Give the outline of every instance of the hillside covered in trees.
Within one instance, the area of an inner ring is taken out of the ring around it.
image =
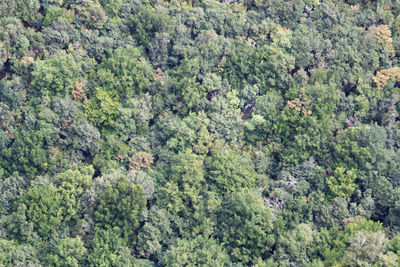
[[[400,0],[170,0],[0,0],[0,266],[281,266],[400,266]]]

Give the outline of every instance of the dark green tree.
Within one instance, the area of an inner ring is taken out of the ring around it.
[[[7,173],[12,174],[15,170],[25,174],[30,178],[36,175],[45,173],[53,168],[54,161],[51,155],[51,151],[46,146],[45,137],[42,132],[21,130],[15,133],[14,140],[10,147],[7,148],[0,151],[0,165],[5,169]]]
[[[226,194],[244,189],[253,189],[256,185],[256,173],[250,158],[244,155],[239,155],[232,151],[220,152],[227,155],[217,154],[207,158],[205,162],[206,176],[207,180],[209,181],[210,189],[219,193]]]
[[[30,188],[22,197],[19,202],[19,206],[25,206],[26,208],[25,213],[27,222],[34,224],[34,229],[43,239],[47,239],[51,237],[58,229],[60,227],[63,220],[62,213],[62,205],[61,198],[58,192],[57,193],[57,188],[52,185],[47,186],[38,186]]]
[[[273,223],[274,216],[271,210],[264,202],[264,201],[258,193],[253,191],[240,191],[230,195],[224,202],[221,209],[218,213],[217,220],[218,237],[234,261],[238,261],[244,264],[251,264],[256,262],[259,258],[266,259],[271,256],[272,249],[275,242],[275,237],[273,233],[274,227]]]
[[[111,230],[118,234],[123,240],[129,244],[136,244],[136,231],[139,225],[139,216],[146,205],[146,201],[143,195],[141,184],[137,186],[130,183],[127,179],[121,178],[115,184],[107,186],[102,194],[98,199],[96,207],[92,211],[93,216],[96,226],[102,229]]]

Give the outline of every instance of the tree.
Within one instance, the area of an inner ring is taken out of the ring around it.
[[[212,156],[207,158],[205,162],[206,176],[207,180],[209,181],[210,189],[222,194],[228,194],[231,192],[238,191],[244,189],[253,189],[256,185],[256,173],[250,159],[244,155],[239,155],[232,151],[224,153],[228,154],[223,156],[224,152]]]
[[[355,170],[353,169],[347,171],[343,168],[339,167],[334,170],[334,175],[327,178],[326,182],[330,190],[332,195],[335,197],[342,197],[348,200],[349,200],[353,192],[357,187],[356,183],[355,185],[356,175]]]
[[[168,11],[164,6],[160,5],[153,6],[148,3],[139,4],[138,2],[132,1],[126,1],[121,16],[125,20],[125,24],[129,29],[132,35],[139,44],[147,48],[147,46],[157,32],[167,32],[170,27],[172,23],[170,16],[168,16]]]
[[[280,25],[276,25],[275,29],[269,33],[271,37],[272,41],[269,45],[260,46],[253,49],[250,61],[254,61],[253,69],[249,70],[250,74],[249,80],[259,84],[263,88],[277,88],[282,90],[289,85],[290,77],[287,77],[287,73],[294,69],[295,57],[289,52],[292,45],[291,40],[292,36],[292,32],[290,29],[281,27]]]
[[[352,127],[346,130],[343,134],[344,136],[343,140],[335,146],[334,156],[337,160],[337,164],[340,166],[346,166],[349,168],[355,168],[356,170],[362,168],[365,163],[371,160],[371,152],[365,146],[361,146],[357,141],[360,139],[360,135],[362,132],[362,127]]]
[[[18,174],[18,172],[14,172],[11,176],[3,178],[3,180],[0,184],[0,200],[1,210],[8,211],[11,209],[17,199],[22,196],[25,190],[27,190],[29,183],[26,178]]]
[[[120,103],[114,98],[113,98],[111,94],[104,90],[100,89],[96,89],[94,96],[88,100],[85,104],[85,108],[84,109],[89,119],[93,124],[99,128],[104,129],[111,128],[114,124],[114,122],[117,116],[119,107],[120,107]]]
[[[152,256],[162,254],[163,249],[168,246],[172,243],[174,234],[171,223],[171,215],[165,209],[161,209],[156,206],[152,206],[150,210],[146,220],[143,226],[139,231],[138,236],[138,241],[135,247],[138,256],[148,258]]]
[[[47,26],[49,25],[56,20],[62,15],[63,11],[64,10],[60,7],[64,4],[64,0],[41,0],[42,3],[41,3],[44,10],[45,16],[43,20],[43,25]]]
[[[221,92],[216,98],[212,100],[208,107],[212,110],[208,115],[210,120],[209,129],[210,134],[216,139],[224,139],[227,143],[239,144],[243,139],[244,129],[239,107],[240,101],[237,90],[224,90],[224,92]],[[230,84],[224,83],[224,87],[228,87],[228,89]]]
[[[34,225],[34,230],[45,240],[51,237],[60,226],[63,219],[62,214],[62,206],[61,198],[57,191],[57,188],[52,185],[47,186],[38,186],[30,188],[22,197],[19,202],[19,206],[26,206],[26,220]]]
[[[106,188],[116,183],[120,179],[125,177],[126,171],[120,168],[118,169],[114,168],[110,168],[105,171],[99,176],[94,179],[91,185],[84,193],[81,198],[81,204],[84,214],[89,215],[92,217],[93,213],[92,213],[96,206],[98,202],[98,198],[102,195]]]
[[[400,185],[393,190],[393,191],[383,195],[383,197],[389,197],[388,203],[389,205],[389,214],[386,216],[385,221],[395,229],[399,229],[400,225],[399,214],[400,216]]]
[[[193,220],[193,216],[199,211],[202,199],[201,195],[203,190],[204,179],[203,162],[202,157],[199,156],[193,153],[188,149],[173,156],[167,178],[168,178],[167,182],[159,189],[159,194],[157,195],[157,199],[160,204],[160,206],[165,208],[174,215],[184,218],[188,220]]]
[[[107,230],[99,229],[96,233],[91,245],[91,249],[88,254],[88,260],[89,266],[99,266],[103,267],[110,266],[116,266],[120,267],[125,266],[132,266],[134,259],[130,254],[130,250],[124,245],[125,242],[111,229]]]
[[[126,177],[132,184],[139,185],[141,185],[143,193],[143,195],[148,202],[151,198],[152,199],[155,188],[154,187],[153,178],[146,174],[145,172],[141,171],[129,171]]]
[[[140,50],[131,46],[123,46],[125,47],[120,47],[113,51],[110,57],[104,59],[100,65],[97,73],[93,81],[96,87],[100,87],[114,97],[116,94],[121,100],[128,99],[137,95],[141,95],[146,92],[149,88],[153,79],[153,70],[150,64],[149,64]]]
[[[121,7],[123,3],[123,1],[121,0],[100,0],[100,3],[110,16],[117,16]]]
[[[33,266],[39,264],[37,260],[35,250],[33,246],[26,244],[17,244],[16,242],[4,239],[0,239],[0,264],[4,266],[23,266],[21,265],[29,266],[29,265]]]
[[[152,266],[209,265],[238,267],[243,266],[397,266],[400,242],[391,238],[400,232],[400,0],[24,0],[0,0],[0,265],[13,266]]]
[[[171,41],[171,37],[170,34],[164,32],[162,33],[157,33],[155,34],[155,38],[149,44],[149,56],[154,67],[161,67],[166,64],[166,63],[168,59],[168,46]]]
[[[188,266],[192,265],[199,266],[226,266],[230,261],[229,257],[225,251],[214,239],[202,236],[198,236],[190,240],[184,239],[179,239],[176,245],[173,246],[168,250],[163,258],[163,261],[166,266]]]
[[[277,244],[276,254],[278,254],[273,257],[281,257],[288,256],[289,262],[301,265],[309,264],[310,259],[308,253],[314,242],[314,235],[313,231],[309,225],[305,224],[299,224],[293,229],[289,231],[278,237]],[[281,251],[286,255],[279,255]]]
[[[88,166],[80,170],[76,169],[71,169],[59,174],[55,177],[55,181],[58,186],[58,191],[60,195],[62,205],[61,212],[65,222],[69,223],[73,225],[77,222],[81,215],[81,208],[80,199],[85,190],[91,185],[94,170],[92,166]]]
[[[46,16],[46,22],[43,23],[47,25],[42,31],[46,49],[53,55],[61,54],[65,54],[64,50],[68,50],[69,53],[73,50],[70,44],[79,40],[79,33],[69,21],[67,21],[67,18],[60,17],[63,11],[58,8],[47,9]],[[84,62],[80,62],[84,64]]]
[[[79,236],[74,238],[70,237],[61,239],[55,245],[55,247],[51,248],[51,252],[45,256],[45,263],[51,266],[60,266],[77,267],[82,265],[84,261],[86,254],[87,249],[84,246],[83,242]]]
[[[256,192],[248,191],[240,191],[231,194],[224,202],[220,210],[217,215],[217,236],[224,246],[228,253],[232,258],[232,260],[241,262],[244,264],[252,264],[259,258],[267,259],[271,254],[272,249],[275,242],[275,237],[273,233],[274,227],[273,225],[274,217],[270,208],[266,205],[261,197]]]
[[[275,134],[280,134],[281,127],[279,119],[279,115],[284,106],[284,101],[280,92],[272,90],[263,95],[258,97],[254,109],[254,116],[250,120],[245,123],[246,130],[246,138],[250,141],[259,141],[264,140],[269,137]]]
[[[99,29],[103,28],[104,25],[108,19],[108,18],[105,11],[100,3],[94,2],[84,2],[82,6],[79,6],[79,15],[78,13],[79,18],[83,23],[86,26],[90,29]]]
[[[50,170],[53,167],[54,161],[51,156],[51,152],[46,148],[45,137],[43,132],[22,130],[15,133],[14,140],[11,146],[1,151],[0,152],[0,165],[11,175],[15,170],[25,174],[30,178],[38,174],[43,174]]]
[[[36,61],[33,67],[31,84],[35,91],[43,95],[60,95],[62,96],[69,95],[74,87],[76,82],[78,82],[83,72],[81,62],[77,62],[72,54],[67,54],[59,53],[49,59]]]
[[[101,196],[98,198],[96,207],[94,208],[92,212],[95,223],[100,229],[112,230],[126,242],[130,244],[136,244],[136,230],[139,225],[139,220],[138,218],[146,204],[141,185],[132,185],[126,178],[120,178],[115,184],[107,186]]]
[[[14,75],[10,80],[4,81],[4,78],[0,83],[1,92],[0,95],[0,99],[3,105],[3,108],[6,109],[5,107],[13,108],[18,109],[21,105],[21,101],[23,104],[26,100],[27,94],[25,86],[25,81],[19,76]],[[12,120],[4,118],[4,120],[1,124],[3,128],[9,128],[7,126]],[[11,118],[15,117],[16,114],[12,114],[8,113],[8,117]],[[18,114],[22,111],[19,109]],[[2,118],[3,116],[6,114],[2,114]]]
[[[69,137],[73,140],[71,140],[74,148],[78,149],[84,152],[90,152],[94,154],[98,149],[98,145],[96,145],[97,141],[100,139],[101,135],[98,129],[91,124],[86,120],[80,121],[82,120],[77,120],[72,123],[71,127],[72,132]]]
[[[4,64],[8,61],[11,63],[17,63],[24,58],[32,63],[36,55],[34,52],[35,49],[43,49],[43,43],[42,34],[33,30],[34,29],[25,28],[22,22],[18,19],[14,17],[2,16],[0,24],[3,30],[0,34],[1,50],[0,54],[1,60]],[[9,7],[14,8],[16,3],[18,3],[18,10],[23,12],[23,8],[30,4],[22,1],[2,1],[0,4],[0,8],[5,7],[2,5],[10,3]],[[19,71],[18,66],[22,68],[23,64],[16,64],[17,68],[14,70]],[[36,1],[30,1],[34,6]],[[4,9],[0,10],[1,13]]]
[[[9,16],[12,17],[16,17],[22,20],[23,21],[30,23],[32,22],[39,17],[40,17],[37,11],[38,11],[40,4],[39,5],[39,0],[29,1],[27,1],[29,2],[17,0],[19,1],[2,1],[0,4],[0,11],[1,17]]]
[[[345,266],[362,266],[379,264],[383,266],[389,266],[398,264],[398,260],[396,255],[392,252],[386,253],[387,249],[388,239],[382,231],[376,232],[367,232],[359,231],[349,238],[350,245],[346,252],[344,260]]]
[[[8,216],[4,216],[0,217],[0,222],[2,227],[5,231],[6,236],[10,239],[15,240],[22,243],[26,242],[35,245],[41,244],[42,240],[35,231],[33,223],[28,221],[27,216],[27,209],[26,205],[20,205]]]

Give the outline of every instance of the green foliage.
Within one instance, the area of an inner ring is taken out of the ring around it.
[[[255,182],[256,174],[251,161],[248,157],[235,154],[234,152],[228,152],[227,155],[214,155],[206,159],[205,164],[206,174],[211,190],[225,194],[243,189],[253,189],[255,186]]]
[[[87,249],[84,246],[83,242],[79,236],[74,238],[64,238],[59,240],[55,247],[50,250],[52,250],[49,254],[45,256],[45,262],[50,266],[65,266],[74,267],[81,266],[84,261]]]
[[[46,148],[45,137],[43,132],[29,131],[16,132],[14,141],[10,147],[0,151],[0,165],[10,174],[17,170],[21,173],[25,173],[29,178],[39,174],[43,174],[50,170],[53,166],[54,162],[50,150]]]
[[[176,90],[179,92],[178,95],[182,104],[178,104],[179,111],[184,114],[188,111],[192,110],[196,110],[197,106],[199,105],[202,98],[206,97],[207,90],[197,82],[195,76],[191,76],[198,71],[199,63],[197,59],[189,60],[185,59],[181,65],[177,68],[176,74],[178,77],[175,84]]]
[[[353,127],[346,130],[345,135],[345,139],[341,143],[337,145],[335,155],[342,166],[343,165],[347,166],[350,168],[354,168],[358,169],[358,168],[363,166],[366,162],[371,160],[371,155],[369,150],[365,147],[361,146],[357,141],[362,133],[362,129],[358,127]]]
[[[64,0],[42,0],[40,1],[43,7],[46,8],[61,6],[64,2]]]
[[[269,257],[275,242],[275,237],[273,233],[274,225],[273,227],[274,216],[270,208],[266,205],[261,197],[256,192],[248,191],[242,191],[231,194],[224,203],[217,217],[218,237],[223,244],[227,251],[234,261],[239,261],[248,264],[254,263],[259,258],[265,259]]]
[[[34,248],[30,245],[19,245],[13,241],[2,239],[0,239],[0,264],[4,266],[15,266],[21,264],[29,265],[33,265],[37,264],[36,254]]]
[[[286,131],[285,126],[279,119],[279,113],[283,106],[283,99],[280,93],[273,90],[259,97],[255,107],[254,116],[248,121],[244,124],[248,133],[246,136],[249,140],[253,141],[259,141],[276,133]]]
[[[61,200],[62,200],[55,187],[51,185],[47,186],[41,186],[33,187],[26,192],[23,196],[19,202],[19,206],[26,206],[26,218],[28,222],[34,224],[34,229],[39,235],[45,239],[50,238],[60,226],[63,219],[62,214],[61,204]]]
[[[100,128],[105,128],[114,126],[114,121],[118,113],[118,109],[120,105],[118,101],[114,98],[106,91],[101,89],[97,89],[93,97],[88,100],[85,104],[85,111],[87,115],[89,120],[96,126]]]
[[[3,219],[0,221],[3,228],[8,234],[9,238],[20,242],[24,242],[29,244],[36,245],[40,244],[41,239],[35,231],[34,226],[32,222],[28,222],[26,213],[27,209],[26,205],[19,205],[14,212],[8,216],[0,218]]]
[[[287,85],[286,73],[294,69],[294,62],[295,58],[287,52],[292,46],[291,42],[292,34],[291,30],[282,27],[277,25],[275,29],[271,34],[272,44],[261,47],[256,53],[256,57],[260,63],[255,69],[256,75],[255,79],[265,88],[272,88],[276,87],[282,89]],[[260,75],[257,72],[264,72],[265,77]],[[260,76],[262,80],[258,80]]]
[[[132,266],[134,260],[130,253],[129,249],[124,245],[125,242],[112,230],[98,230],[96,233],[91,245],[92,249],[89,253],[88,260],[89,266],[103,266],[101,267],[110,266]]]
[[[57,184],[59,184],[58,189],[61,198],[62,206],[62,216],[66,222],[76,222],[80,215],[81,211],[80,198],[86,189],[90,186],[94,172],[92,166],[81,169],[83,170],[68,170],[64,172],[57,175],[56,178]]]
[[[335,169],[333,176],[328,177],[326,181],[327,184],[330,190],[333,197],[342,197],[348,200],[351,196],[353,192],[357,187],[358,186],[354,183],[357,177],[354,169],[348,170],[347,171],[343,168],[339,167]]]
[[[39,5],[39,0],[28,1],[18,0],[17,1],[13,0],[14,1],[2,1],[0,4],[0,11],[1,17],[11,16],[9,17],[15,17],[27,22],[32,22],[39,17],[37,12],[40,6]]]
[[[99,0],[100,4],[104,7],[108,14],[109,14],[112,16],[117,16],[121,7],[123,3],[123,1],[121,0]]]
[[[396,187],[393,191],[386,195],[390,197],[389,202],[390,203],[392,203],[389,206],[389,214],[386,219],[390,224],[391,226],[396,228],[397,230],[400,225],[399,217],[400,211],[400,187]]]
[[[220,245],[213,239],[202,236],[198,236],[191,240],[181,239],[177,241],[177,244],[169,249],[163,259],[164,263],[168,266],[186,266],[190,265],[203,266],[226,266],[229,262],[229,257]]]
[[[147,3],[147,1],[143,3],[132,1],[134,3],[129,13],[125,14],[126,18],[126,24],[129,28],[133,36],[137,40],[140,45],[146,46],[154,36],[156,32],[167,32],[167,30],[170,26],[172,21],[168,14],[167,10],[163,6],[158,6],[155,8]]]
[[[104,229],[112,230],[126,242],[132,244],[136,244],[136,230],[139,225],[139,216],[146,205],[146,201],[142,195],[142,185],[132,185],[127,179],[121,178],[115,184],[107,186],[101,196],[98,198],[96,207],[93,210],[93,217],[96,224],[99,228]]]
[[[33,88],[38,94],[45,95],[60,95],[62,96],[69,95],[74,87],[76,82],[78,82],[82,74],[82,63],[76,61],[72,54],[59,53],[52,58],[45,60],[40,60],[36,61],[33,67],[31,84]]]
[[[304,265],[308,263],[309,265],[309,257],[307,254],[310,249],[313,245],[315,241],[314,240],[314,234],[312,229],[309,225],[305,224],[299,224],[294,229],[287,232],[278,238],[277,245],[280,248],[282,248],[290,259],[290,262],[295,262],[300,265]]]
[[[58,19],[58,18],[62,16],[63,10],[59,6],[53,5],[48,5],[47,9],[46,7],[45,10],[45,15],[43,19],[43,24],[44,26],[48,26]]]
[[[15,266],[399,266],[400,194],[400,92],[398,78],[400,47],[400,0],[361,1],[357,0],[245,0],[156,0],[0,0],[0,266]]]
[[[201,194],[204,181],[203,161],[201,157],[187,150],[178,154],[172,159],[168,180],[160,189],[160,194],[158,198],[161,205],[174,215],[176,215],[190,218],[199,209],[199,205],[202,199]]]
[[[151,65],[146,60],[140,50],[131,46],[119,47],[107,58],[99,65],[99,68],[95,78],[95,83],[97,87],[100,87],[108,92],[112,96],[117,95],[121,100],[143,94],[150,88],[151,82],[153,79],[153,71]]]
[[[355,234],[349,238],[350,246],[347,251],[344,261],[347,266],[352,266],[373,265],[380,264],[384,266],[396,265],[398,264],[397,257],[394,253],[386,253],[388,240],[383,232],[366,232],[360,231]]]
[[[161,252],[163,248],[171,243],[172,239],[173,231],[171,227],[170,214],[164,209],[160,209],[157,207],[153,206],[150,210],[146,221],[143,226],[140,230],[138,234],[138,241],[136,247],[135,247],[138,254],[140,256],[147,258],[153,255]]]
[[[103,28],[104,25],[108,18],[103,8],[99,3],[93,2],[88,2],[86,7],[82,8],[82,10],[78,15],[81,21],[89,28],[99,29]]]
[[[1,210],[6,210],[6,211],[10,210],[14,203],[28,187],[29,183],[26,178],[20,175],[17,172],[8,177],[3,178],[2,182],[0,184],[0,200]]]
[[[35,61],[34,57],[39,54],[39,49],[44,50],[42,33],[35,32],[33,29],[25,28],[22,22],[18,19],[14,17],[10,17],[4,16],[0,21],[0,25],[3,29],[0,35],[0,55],[2,63],[6,63],[8,62],[16,66],[12,69],[18,73],[26,73],[30,66]],[[2,1],[0,4],[7,3],[12,1]],[[2,69],[7,65],[2,64]],[[30,2],[34,4],[34,1]],[[13,4],[9,5],[13,7]],[[37,53],[34,51],[37,50]]]
[[[362,221],[357,221],[345,227],[344,232],[345,235],[352,235],[362,230],[368,232],[376,232],[383,231],[383,227],[382,223],[369,220],[360,220]]]

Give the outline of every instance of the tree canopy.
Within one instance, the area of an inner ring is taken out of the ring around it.
[[[400,266],[400,0],[31,0],[0,0],[0,266],[340,266]]]

